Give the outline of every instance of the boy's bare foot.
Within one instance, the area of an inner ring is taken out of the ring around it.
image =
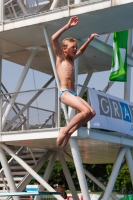
[[[66,135],[65,131],[63,129],[65,128],[61,128],[59,132],[59,135],[56,141],[57,146],[61,146],[61,143],[62,145],[64,138],[65,140]]]
[[[63,148],[67,145],[71,135],[67,134],[65,137],[63,142],[61,146]]]

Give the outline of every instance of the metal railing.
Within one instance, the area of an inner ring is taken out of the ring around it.
[[[16,101],[12,106],[12,108],[7,117],[5,126],[4,127],[2,131],[15,131],[25,129],[36,129],[47,128],[51,128],[55,127],[56,118],[55,107],[55,90],[57,93],[57,88],[48,88],[46,89],[34,90],[21,92],[17,93],[5,93],[1,94],[2,98],[2,118],[4,118],[5,114],[5,112],[8,112],[8,105],[9,105],[12,98],[15,94],[17,96]],[[14,106],[17,107],[17,109],[14,109]]]
[[[1,2],[0,7],[0,22],[13,19],[21,17],[25,17],[25,16],[37,14],[43,12],[47,12],[55,9],[60,8],[67,6],[69,6],[77,4],[90,3],[100,1],[104,1],[102,0],[65,0],[4,0],[4,2],[3,6]]]

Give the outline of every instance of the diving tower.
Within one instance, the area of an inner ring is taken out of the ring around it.
[[[133,135],[116,131],[100,130],[91,128],[90,123],[74,132],[68,145],[63,149],[56,146],[56,140],[61,124],[60,118],[61,108],[57,93],[58,93],[59,81],[55,69],[55,60],[51,45],[50,39],[51,35],[65,24],[71,16],[76,15],[79,17],[79,24],[75,27],[70,29],[62,35],[61,39],[70,36],[76,38],[80,46],[93,31],[105,36],[102,42],[96,38],[92,41],[80,59],[75,62],[75,83],[79,96],[83,96],[84,92],[88,90],[87,86],[93,73],[103,71],[109,70],[111,65],[112,47],[107,42],[110,33],[127,29],[130,29],[128,48],[128,80],[125,84],[124,93],[124,99],[130,103],[130,76],[131,67],[133,67],[132,48],[132,34],[133,20],[132,22],[133,14],[132,9],[133,5],[133,1],[129,0],[92,0],[88,1],[82,0],[66,0],[40,1],[38,0],[30,2],[27,0],[4,0],[0,2],[0,75],[2,70],[2,59],[25,66],[14,91],[10,94],[1,83],[1,92],[0,103],[1,107],[0,122],[0,148],[1,162],[3,167],[0,171],[1,177],[1,181],[10,192],[22,192],[26,185],[31,179],[33,175],[41,185],[39,190],[43,192],[44,188],[53,193],[54,189],[48,185],[48,179],[57,156],[60,161],[68,184],[72,193],[74,200],[78,199],[75,187],[65,161],[69,161],[74,162],[78,176],[80,187],[85,200],[90,200],[85,175],[89,177],[94,182],[105,191],[104,193],[103,200],[107,200],[112,196],[115,200],[119,200],[112,192],[115,181],[125,156],[130,171],[131,179],[133,181],[133,161],[132,157]],[[40,90],[19,92],[29,68],[51,75],[50,79]],[[92,174],[83,168],[82,163],[96,164],[107,163],[114,163],[114,167],[110,179],[106,188],[103,184],[96,179]],[[53,100],[54,104],[54,108],[36,108],[41,112],[45,113],[45,120],[38,125],[34,123],[31,127],[30,124],[30,110],[37,109],[31,104],[40,96],[41,100],[46,97]],[[65,117],[66,123],[74,116],[74,112],[70,107],[67,113],[66,107],[62,105]],[[28,100],[23,103],[17,102],[19,96],[25,94],[36,92]],[[38,171],[49,158],[49,163],[43,178],[39,177]],[[78,74],[88,74],[83,86],[78,85]],[[21,179],[19,183],[15,184],[13,174],[17,175],[18,170],[18,174],[25,175],[23,180]],[[27,149],[27,157],[33,160],[27,165],[24,160],[25,156],[21,153]],[[48,88],[49,84],[54,80],[56,81],[57,87],[52,88]],[[5,152],[12,157],[9,164],[6,159]],[[21,166],[12,166],[12,162],[18,162]],[[21,167],[27,172],[19,171]],[[60,196],[56,196],[57,199],[64,199]],[[88,93],[88,101],[90,101],[89,92]],[[15,113],[10,117],[11,111]],[[49,127],[45,125],[50,121]],[[16,196],[12,199],[19,200]],[[14,168],[14,173],[10,170]],[[41,197],[36,197],[37,200]],[[103,95],[105,90],[103,88]]]

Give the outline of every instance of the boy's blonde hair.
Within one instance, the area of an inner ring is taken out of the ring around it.
[[[67,47],[68,44],[74,42],[76,42],[77,45],[77,40],[73,38],[69,37],[70,38],[65,38],[62,42],[62,47]]]

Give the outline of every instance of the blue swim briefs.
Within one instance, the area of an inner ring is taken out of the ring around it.
[[[61,101],[61,97],[63,93],[67,91],[68,92],[74,95],[75,96],[77,96],[77,93],[73,91],[66,88],[61,90],[58,92],[59,101],[60,99]]]

